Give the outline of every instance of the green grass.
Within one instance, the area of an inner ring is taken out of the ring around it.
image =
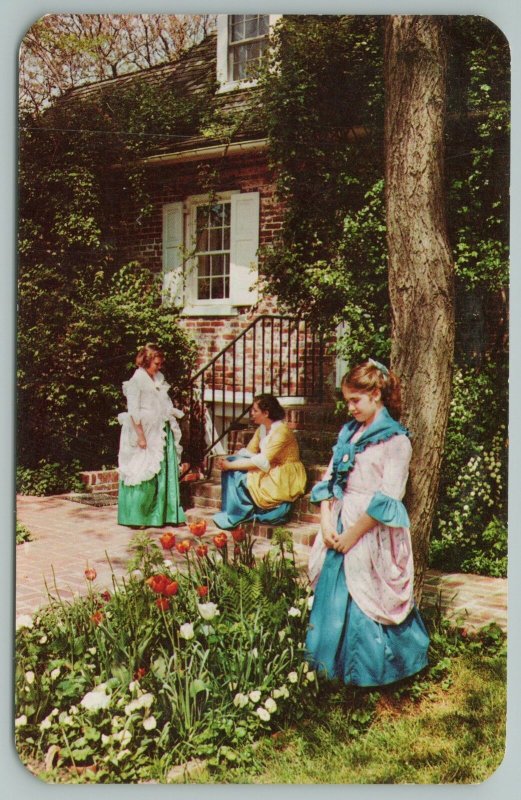
[[[255,754],[255,763],[250,767],[230,772],[220,782],[270,784],[407,784],[481,783],[498,768],[504,756],[506,688],[506,658],[503,652],[488,656],[479,651],[467,651],[453,659],[450,680],[443,684],[427,684],[418,700],[402,697],[393,687],[372,696],[373,718],[366,730],[352,725],[352,705],[345,704],[348,691],[339,692],[336,705],[334,696],[318,721],[302,720],[298,727],[262,741]],[[203,772],[197,782],[218,782]]]

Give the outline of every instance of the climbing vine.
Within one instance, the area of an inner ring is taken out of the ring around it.
[[[145,224],[150,207],[146,175],[138,160],[158,137],[182,136],[204,121],[208,96],[214,87],[209,83],[198,95],[174,90],[171,86],[140,80],[125,88],[102,87],[59,102],[43,114],[23,116],[20,126],[20,180],[18,360],[19,465],[30,469],[50,461],[64,466],[77,458],[85,469],[114,463],[118,430],[114,420],[121,409],[120,388],[132,365],[132,356],[143,341],[158,341],[167,354],[167,376],[177,386],[189,372],[194,357],[193,346],[178,325],[175,312],[161,305],[161,282],[143,265],[127,262],[124,248],[126,224]]]
[[[383,177],[383,17],[325,15],[284,17],[276,30],[274,54],[264,73],[262,107],[266,115],[272,162],[279,177],[278,190],[286,209],[281,237],[265,252],[266,285],[290,310],[302,312],[338,336],[338,350],[349,363],[370,355],[386,359],[390,351],[390,310],[388,302]],[[509,122],[509,48],[504,36],[492,23],[481,17],[452,16],[446,19],[449,59],[445,167],[447,224],[455,261],[457,338],[455,384],[445,455],[445,469],[434,533],[435,539],[455,530],[457,541],[471,540],[476,524],[482,532],[496,518],[506,520],[506,487],[486,465],[481,474],[480,491],[473,494],[473,514],[462,513],[456,498],[459,483],[492,440],[500,474],[506,466],[507,338]],[[470,417],[461,436],[461,406]],[[486,392],[473,392],[473,388],[486,386]]]

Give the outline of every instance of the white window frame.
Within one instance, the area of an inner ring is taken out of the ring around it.
[[[233,314],[238,313],[232,309],[232,302],[230,298],[214,299],[198,299],[197,292],[198,265],[196,256],[186,260],[186,280],[185,284],[186,302],[182,313],[198,313],[205,308],[210,313],[221,308],[226,314]],[[197,207],[208,206],[209,202],[209,195],[196,195],[187,198],[186,205],[187,212],[186,221],[185,240],[188,244],[187,251],[192,252],[195,246],[196,230],[196,221]],[[239,194],[239,190],[214,194],[214,199],[218,202],[231,202],[232,195]],[[231,275],[230,277],[230,295],[231,293]]]
[[[256,85],[256,80],[232,80],[231,70],[229,40],[229,30],[230,32],[229,19],[230,15],[222,14],[217,15],[217,79],[219,86],[218,93],[226,92],[232,90],[252,87]],[[283,14],[269,14],[269,36],[274,26]]]
[[[233,316],[239,313],[238,308],[251,306],[258,302],[258,289],[256,283],[258,272],[258,251],[260,239],[260,195],[259,191],[245,192],[233,190],[214,194],[214,199],[219,202],[231,202],[230,231],[230,255],[229,298],[201,300],[197,296],[197,260],[195,256],[196,236],[196,215],[198,206],[207,206],[210,200],[208,194],[189,196],[184,202],[180,201],[164,204],[163,211],[163,302],[180,307],[182,316]]]

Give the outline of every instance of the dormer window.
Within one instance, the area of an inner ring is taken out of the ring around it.
[[[255,76],[256,71],[260,65],[263,54],[267,46],[269,29],[269,15],[244,15],[229,15],[229,48],[230,72],[233,81],[248,80]]]
[[[270,30],[281,15],[255,14],[241,14],[239,15],[218,15],[217,26],[218,37],[217,48],[217,78],[220,85],[219,91],[227,91],[231,89],[255,85],[257,71],[267,48]]]

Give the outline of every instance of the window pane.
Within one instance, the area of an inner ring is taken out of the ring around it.
[[[211,207],[209,217],[209,227],[219,227],[222,225],[224,213],[224,204],[216,204]]]
[[[207,229],[197,230],[196,237],[196,252],[206,251],[208,248],[208,233]]]
[[[212,255],[212,277],[218,277],[223,275],[224,265],[224,255]]]
[[[198,299],[205,300],[210,299],[210,283],[209,279],[205,278],[199,278],[198,281]]]
[[[230,228],[226,226],[223,230],[223,241],[222,246],[223,250],[229,250],[230,248]]]
[[[211,256],[198,256],[198,275],[201,277],[210,275],[210,267],[211,269],[210,260]]]
[[[231,41],[239,41],[245,38],[244,27],[244,21],[245,15],[231,15]]]
[[[211,251],[220,251],[222,248],[222,228],[212,228],[209,232],[209,245],[208,249]]]
[[[225,295],[224,288],[224,279],[222,278],[212,279],[212,286],[211,295],[212,299],[224,299]]]

